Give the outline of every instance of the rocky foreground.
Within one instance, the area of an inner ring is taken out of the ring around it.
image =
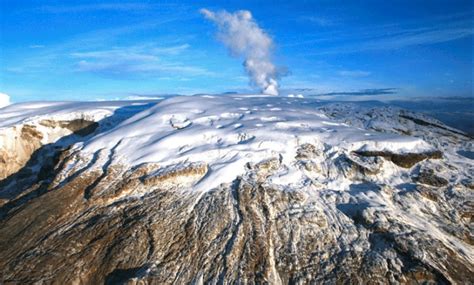
[[[359,104],[320,102],[314,99],[235,95],[229,96],[176,97],[157,102],[43,103],[16,104],[0,110],[0,283],[111,284],[225,283],[318,284],[474,284],[474,240],[473,225],[474,203],[474,143],[472,138],[433,119],[403,110]]]

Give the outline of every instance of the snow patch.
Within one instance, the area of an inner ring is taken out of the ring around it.
[[[8,95],[4,93],[0,93],[0,108],[6,107],[6,106],[10,105],[10,99],[9,95]]]

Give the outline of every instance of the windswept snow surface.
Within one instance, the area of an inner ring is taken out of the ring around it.
[[[113,101],[81,102],[50,102],[44,101],[19,103],[8,106],[0,111],[0,128],[6,128],[21,124],[30,123],[34,123],[39,120],[45,119],[52,120],[71,120],[80,118],[94,121],[98,121],[113,114],[118,109],[135,105],[142,105],[154,101],[141,100],[143,101]]]
[[[196,187],[203,189],[211,189],[223,183],[230,183],[237,175],[244,174],[247,163],[257,163],[268,158],[277,158],[291,167],[277,177],[272,182],[284,184],[292,181],[296,172],[292,168],[298,146],[308,143],[333,152],[342,151],[368,150],[387,151],[398,153],[416,153],[430,151],[434,148],[420,138],[370,131],[351,126],[340,120],[331,119],[323,111],[316,109],[322,105],[315,100],[300,98],[290,98],[259,95],[240,95],[218,96],[204,95],[202,96],[179,96],[165,100],[151,108],[143,111],[124,121],[112,129],[95,137],[81,145],[82,151],[91,155],[102,149],[115,149],[114,162],[133,166],[151,162],[166,166],[190,163],[206,163],[209,167],[209,173]]]
[[[193,189],[209,190],[223,183],[231,183],[237,176],[246,173],[246,166],[273,158],[279,159],[285,169],[268,179],[273,184],[288,185],[295,183],[304,183],[295,158],[299,147],[307,143],[316,146],[326,162],[353,151],[370,151],[402,154],[430,152],[442,148],[444,143],[435,137],[424,137],[425,132],[416,135],[400,135],[416,131],[416,124],[412,122],[401,124],[399,120],[400,108],[366,108],[354,103],[330,103],[311,98],[295,97],[279,97],[264,95],[232,95],[175,96],[162,100],[113,101],[89,102],[33,102],[10,105],[0,112],[0,128],[8,136],[7,130],[23,124],[34,124],[44,119],[53,120],[66,120],[83,119],[91,121],[100,121],[124,110],[127,115],[107,122],[112,125],[96,135],[78,143],[73,147],[87,157],[104,150],[113,150],[112,163],[132,167],[147,163],[156,163],[162,167],[173,167],[195,163],[208,165],[208,173]],[[403,182],[401,170],[388,164],[380,176],[380,183]],[[333,177],[333,181],[324,182],[335,189],[347,188],[341,177]],[[472,149],[461,148],[453,151],[454,159],[466,160],[462,154]],[[422,119],[433,125],[442,124],[435,120],[423,117]],[[128,108],[134,111],[127,113]]]
[[[92,122],[98,122],[104,124],[103,119],[108,118],[107,126],[102,127],[106,129],[115,124],[150,106],[155,104],[158,100],[139,100],[131,102],[127,101],[89,102],[32,102],[12,104],[0,110],[0,148],[7,148],[9,152],[20,147],[18,140],[21,135],[23,127],[33,126],[41,135],[41,144],[46,144],[53,143],[66,136],[73,132],[67,128],[55,127],[49,126],[48,121],[65,122],[70,122],[76,120],[82,120]]]

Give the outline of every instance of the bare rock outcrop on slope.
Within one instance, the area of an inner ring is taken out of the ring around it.
[[[155,284],[205,282],[296,283],[300,282],[359,283],[464,282],[473,277],[469,257],[454,251],[450,246],[428,236],[422,231],[391,213],[373,209],[370,205],[349,200],[329,191],[323,191],[319,194],[302,191],[282,191],[253,180],[253,175],[238,178],[230,185],[204,193],[195,193],[177,188],[162,188],[162,181],[143,179],[140,173],[117,170],[120,174],[99,188],[118,193],[130,189],[129,195],[111,199],[106,192],[87,201],[83,197],[83,189],[98,179],[101,173],[88,172],[33,200],[25,207],[13,209],[8,218],[0,221],[0,244],[2,276],[4,282],[46,282],[95,284],[102,283],[142,282]],[[353,190],[386,195],[401,203],[405,199],[424,199],[420,194],[411,193],[409,198],[393,194],[390,190],[372,186]],[[178,181],[192,172],[174,172],[173,177]],[[447,203],[438,201],[440,211]],[[467,226],[451,224],[459,230]],[[342,200],[331,204],[331,199]]]
[[[21,169],[28,161],[35,151],[44,145],[54,142],[57,139],[71,134],[75,134],[81,136],[85,136],[93,132],[98,126],[97,122],[81,119],[77,119],[69,121],[59,121],[43,120],[38,123],[38,125],[26,124],[17,127],[13,127],[9,130],[3,131],[4,135],[1,136],[3,145],[0,149],[0,180],[5,178]]]
[[[378,157],[382,157],[391,161],[398,166],[406,168],[410,168],[420,161],[430,158],[433,159],[438,159],[442,158],[442,153],[439,151],[433,151],[417,153],[401,153],[401,154],[384,151],[355,151],[354,153],[361,156],[365,156],[372,157],[376,156]]]

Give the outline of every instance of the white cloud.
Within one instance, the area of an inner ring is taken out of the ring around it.
[[[0,108],[2,108],[6,106],[10,105],[11,101],[10,103],[10,96],[4,93],[0,93]]]

